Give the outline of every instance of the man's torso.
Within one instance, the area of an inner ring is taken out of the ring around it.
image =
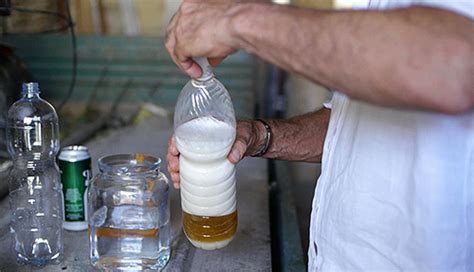
[[[351,100],[343,95],[337,94],[333,97],[331,119],[325,143],[322,171],[317,187],[313,207],[309,260],[310,270],[384,270],[474,270],[474,110],[460,115],[448,115],[411,110],[389,109]],[[394,7],[393,1],[372,1],[373,6],[383,8]],[[408,5],[410,1],[399,1]],[[455,0],[450,5],[455,6]]]

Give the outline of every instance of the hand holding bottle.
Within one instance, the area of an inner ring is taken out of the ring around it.
[[[246,156],[249,156],[255,154],[263,143],[265,130],[260,123],[250,120],[239,120],[237,123],[237,128],[236,139],[227,158],[231,163],[236,164]],[[179,189],[180,184],[179,171],[179,158],[180,154],[176,146],[176,142],[173,135],[169,140],[167,153],[168,171],[172,179],[174,188]]]

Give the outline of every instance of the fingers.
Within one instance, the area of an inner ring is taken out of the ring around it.
[[[171,137],[168,143],[168,150],[166,158],[168,163],[168,167],[167,168],[170,175],[175,189],[179,189],[180,185],[179,164],[179,152],[176,146],[174,137]]]
[[[198,63],[197,63],[189,56],[194,56],[191,51],[192,47],[186,42],[184,38],[178,40],[175,33],[176,44],[175,42],[173,51],[174,53],[174,58],[178,63],[178,67],[192,78],[198,79],[202,74],[202,70]]]
[[[200,77],[201,73],[200,67],[195,67],[198,65],[193,62],[191,58],[185,56],[180,52],[184,51],[182,45],[180,45],[177,39],[179,26],[179,22],[181,18],[181,10],[183,5],[181,5],[179,10],[174,14],[169,23],[166,30],[165,41],[165,46],[174,63],[178,66],[178,68],[192,77]]]
[[[174,136],[170,137],[170,138],[168,142],[168,153],[173,154],[171,155],[178,156],[179,154],[179,152],[176,146],[176,141]]]
[[[169,155],[168,153],[167,157],[168,163],[168,171],[171,173],[179,173],[179,158],[177,156]]]
[[[176,45],[176,41],[175,28],[179,16],[177,12],[171,19],[167,28],[165,38],[165,47],[167,50],[174,63],[178,66],[178,68],[184,71],[181,67],[181,63],[180,62],[176,57],[175,51]]]
[[[232,44],[233,39],[229,35],[228,16],[216,16],[216,14],[220,14],[229,9],[234,0],[222,1],[223,0],[210,1],[188,0],[182,2],[175,15],[172,17],[166,30],[165,42],[165,46],[174,63],[178,66],[179,69],[193,78],[199,78],[202,74],[202,68],[192,60],[192,57],[212,57],[208,60],[213,67],[220,64],[225,57],[237,51]]]
[[[167,32],[166,37],[165,46],[174,63],[178,66],[179,69],[193,78],[199,78],[202,74],[202,70],[197,63],[196,63],[190,58],[178,53],[184,51],[179,45],[177,45],[175,32],[171,28]],[[170,26],[172,26],[173,23],[170,23]]]
[[[178,157],[174,156],[171,156],[167,155],[168,165],[168,171],[171,177],[172,183],[173,181],[173,186],[175,189],[179,189],[180,185],[179,163],[179,161]]]

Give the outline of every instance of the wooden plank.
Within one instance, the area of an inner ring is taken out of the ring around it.
[[[89,0],[85,1],[73,1],[76,2],[74,7],[72,8],[75,8],[75,27],[78,34],[90,34],[94,33],[94,31],[92,19],[92,9],[91,4]]]

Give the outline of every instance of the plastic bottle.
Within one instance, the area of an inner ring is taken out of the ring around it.
[[[14,166],[9,179],[11,218],[10,226],[15,240],[15,251],[18,262],[41,266],[50,263],[59,263],[63,254],[63,232],[62,228],[63,218],[62,195],[60,180],[60,174],[56,162],[56,156],[59,150],[59,136],[58,117],[53,107],[47,102],[39,97],[39,88],[37,83],[25,83],[22,89],[22,98],[13,104],[8,111],[7,126],[7,132],[8,150],[14,162]]]
[[[179,165],[180,163],[181,199],[183,214],[183,229],[191,243],[196,247],[208,250],[218,249],[227,246],[233,238],[237,228],[236,189],[235,166],[227,160],[227,156],[234,142],[236,134],[236,119],[231,99],[226,89],[214,76],[206,58],[195,59],[203,70],[203,75],[197,79],[193,79],[185,85],[179,96],[175,110],[174,121],[175,136],[177,147],[180,152]]]

